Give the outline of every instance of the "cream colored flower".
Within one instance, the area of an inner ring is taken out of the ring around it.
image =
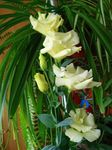
[[[81,49],[80,45],[79,47],[75,46],[79,43],[79,38],[77,34],[77,33],[72,30],[70,31],[65,33],[59,32],[50,32],[48,36],[47,35],[43,44],[43,46],[46,48],[41,49],[41,53],[48,53],[55,59],[62,59],[75,53],[80,51]]]
[[[71,141],[76,142],[82,142],[80,141],[84,138],[88,140],[90,142],[92,142],[98,139],[101,133],[102,132],[98,129],[95,128],[97,127],[95,123],[93,114],[89,113],[90,114],[87,114],[85,109],[83,108],[80,109],[76,109],[76,113],[72,110],[71,112],[70,110],[70,115],[73,121],[73,124],[70,125],[70,128],[67,129],[65,133],[65,135],[69,137]]]
[[[39,15],[38,19],[36,19],[32,16],[30,16],[30,21],[33,27],[33,29],[43,34],[44,35],[48,35],[49,32],[54,32],[58,31],[59,25],[60,27],[63,23],[63,20],[60,15],[52,13],[49,13],[46,17],[46,14],[39,13]]]
[[[43,92],[43,93],[48,91],[48,84],[45,79],[44,75],[39,73],[36,73],[34,77],[38,87],[41,92]]]
[[[42,70],[48,69],[47,68],[47,64],[45,56],[40,53],[39,58],[40,66]]]
[[[71,64],[65,67],[58,68],[56,65],[53,65],[53,71],[56,76],[55,82],[56,86],[65,86],[70,90],[79,90],[88,88],[97,87],[101,85],[101,84],[102,83],[93,81],[92,72],[92,70],[88,71],[89,70],[85,70],[80,67],[75,68],[72,63]]]

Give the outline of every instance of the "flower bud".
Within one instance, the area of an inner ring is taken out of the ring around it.
[[[36,82],[39,90],[44,93],[45,92],[49,91],[48,90],[48,83],[47,83],[44,75],[39,73],[36,73],[34,76]]]
[[[47,64],[45,56],[40,53],[39,58],[40,63],[40,67],[42,70],[46,70],[47,68]]]

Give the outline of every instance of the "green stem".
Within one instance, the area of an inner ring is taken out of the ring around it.
[[[52,98],[53,100],[54,98],[54,97],[51,84],[50,83],[47,73],[44,71],[45,76],[49,87]]]
[[[51,142],[52,145],[53,143],[53,138],[52,129],[50,129],[50,133],[51,137],[50,136]]]
[[[58,5],[58,0],[50,0],[51,5],[57,7]]]

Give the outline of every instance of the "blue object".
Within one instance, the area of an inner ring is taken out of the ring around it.
[[[88,101],[89,100],[84,99],[82,101],[81,99],[80,107],[88,108],[90,105]]]

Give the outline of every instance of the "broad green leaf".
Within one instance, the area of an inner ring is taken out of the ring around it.
[[[72,118],[68,117],[70,118],[67,118],[64,120],[60,122],[55,126],[59,127],[62,127],[67,126],[73,123],[73,122]]]
[[[39,120],[47,127],[50,128],[54,128],[56,124],[56,123],[53,118],[50,114],[42,114],[38,115]]]
[[[75,58],[71,59],[72,58],[68,59],[64,60],[64,61],[61,66],[64,67],[65,67],[71,63],[75,61]]]
[[[45,146],[42,150],[60,150],[56,148],[58,147],[51,145],[47,145],[49,146]]]

